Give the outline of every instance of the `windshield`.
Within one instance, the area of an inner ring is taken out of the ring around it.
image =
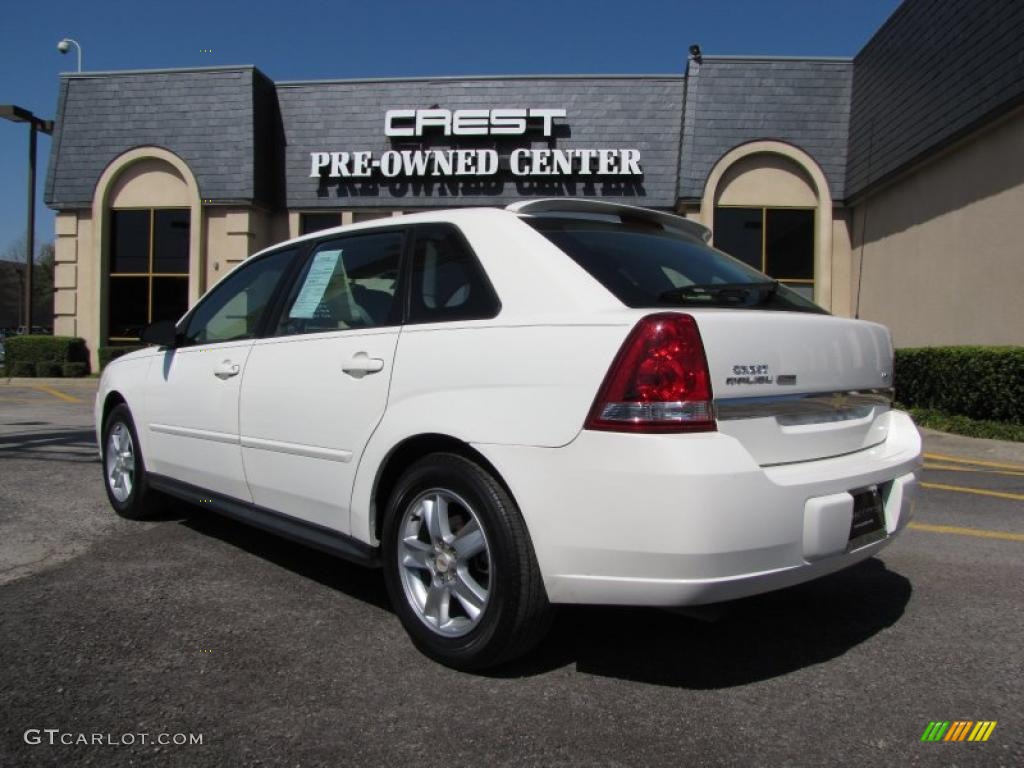
[[[826,313],[822,308],[785,286],[723,252],[709,246],[696,237],[648,221],[536,216],[523,218],[575,261],[627,306],[638,308],[680,306],[726,307]]]

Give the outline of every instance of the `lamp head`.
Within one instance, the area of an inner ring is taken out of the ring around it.
[[[60,53],[65,54],[70,50],[70,42],[66,38],[59,41],[57,45],[57,49]]]

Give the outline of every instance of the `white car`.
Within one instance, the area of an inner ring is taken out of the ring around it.
[[[167,496],[177,497],[358,562],[381,565],[394,608],[415,643],[426,655],[459,669],[477,669],[512,659],[541,639],[554,603],[681,606],[729,600],[817,578],[877,554],[909,520],[921,455],[920,437],[908,414],[892,409],[892,349],[888,331],[878,324],[834,317],[788,288],[707,245],[709,231],[694,222],[661,212],[594,201],[559,199],[522,202],[507,207],[428,212],[322,231],[275,246],[249,258],[217,284],[177,323],[155,323],[142,334],[153,347],[121,357],[105,369],[96,399],[95,416],[109,502],[125,517],[142,518]]]

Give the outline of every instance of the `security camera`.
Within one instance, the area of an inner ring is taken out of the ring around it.
[[[701,47],[697,44],[693,44],[689,46],[689,53],[692,58],[699,60],[702,56]]]
[[[60,53],[65,54],[70,50],[70,43],[65,39],[58,42],[57,48]]]

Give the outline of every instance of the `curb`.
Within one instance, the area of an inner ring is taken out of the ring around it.
[[[918,427],[923,439],[925,453],[953,456],[962,459],[1000,462],[1017,464],[1024,467],[1024,443],[969,437],[941,432],[931,429]]]
[[[77,389],[90,388],[94,389],[98,387],[99,378],[86,377],[66,378],[13,378],[0,377],[0,385],[4,386],[19,387],[48,386],[55,387],[75,388]]]

